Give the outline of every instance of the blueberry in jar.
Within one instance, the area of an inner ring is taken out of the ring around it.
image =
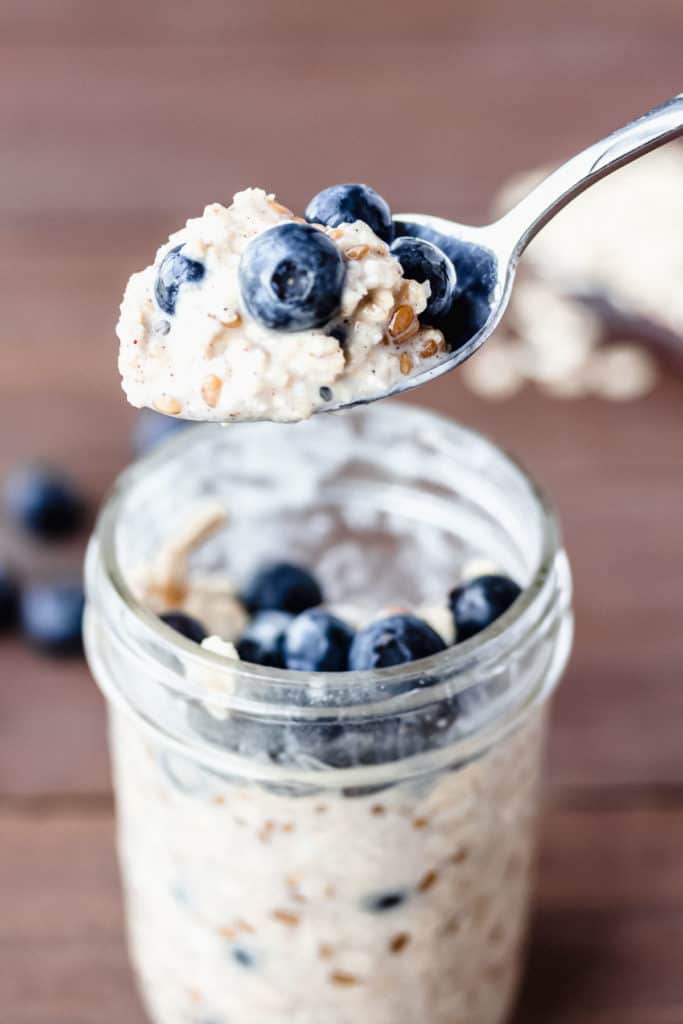
[[[394,909],[404,903],[407,898],[407,893],[403,890],[388,890],[367,897],[364,902],[364,909],[372,913],[383,913]]]
[[[285,668],[284,646],[286,633],[293,619],[292,615],[284,611],[269,610],[257,613],[242,633],[236,647],[241,660],[255,664],[278,668]]]
[[[161,614],[159,617],[164,623],[187,639],[199,644],[206,638],[207,634],[202,624],[195,618],[181,611],[173,610]]]
[[[305,211],[305,219],[311,223],[319,223],[329,227],[337,227],[343,223],[364,222],[385,242],[390,243],[395,235],[390,208],[384,199],[374,189],[364,184],[348,183],[331,186],[318,193],[309,203]]]
[[[158,268],[154,288],[156,302],[163,312],[170,316],[175,314],[177,301],[180,289],[183,284],[199,283],[205,275],[205,268],[203,264],[182,254],[182,244],[170,249],[163,258]]]
[[[508,576],[492,574],[478,577],[463,584],[452,591],[449,596],[449,602],[452,612],[456,629],[456,642],[464,641],[485,629],[507,611],[521,593],[521,587]]]
[[[391,253],[397,258],[403,269],[405,278],[423,283],[428,282],[431,290],[426,308],[421,317],[427,321],[441,317],[451,308],[456,292],[456,273],[453,263],[445,253],[433,243],[419,238],[402,237],[395,240],[390,249]]]
[[[31,585],[23,590],[20,599],[20,623],[25,639],[33,646],[42,651],[52,654],[68,654],[80,652],[82,646],[82,623],[84,607],[84,595],[82,587],[78,584],[63,583]]]
[[[444,650],[446,646],[443,640],[427,623],[415,616],[406,614],[389,616],[373,622],[355,636],[350,649],[349,668],[358,671],[388,667],[421,659]]]
[[[46,465],[30,464],[15,468],[5,480],[4,501],[9,517],[29,532],[41,539],[55,539],[67,537],[80,527],[85,517],[85,502],[74,484],[62,471]]]
[[[345,622],[329,612],[317,607],[303,612],[293,620],[287,632],[284,649],[286,668],[307,672],[344,671],[348,669],[349,652],[354,632]]]
[[[312,574],[306,569],[293,563],[283,562],[275,562],[266,565],[256,572],[243,588],[241,596],[242,602],[250,613],[267,610],[278,610],[297,614],[322,603],[323,595],[320,586]]]
[[[340,250],[324,232],[307,224],[285,222],[260,233],[248,244],[241,257],[239,269],[239,282],[243,302],[249,314],[258,322],[271,329],[287,331],[298,331],[322,327],[336,315],[340,307],[345,275],[345,264]]]

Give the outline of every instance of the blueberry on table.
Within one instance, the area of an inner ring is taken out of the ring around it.
[[[311,672],[344,671],[348,669],[349,652],[353,636],[353,630],[343,621],[329,612],[318,608],[306,610],[295,618],[288,629],[285,641],[285,664],[288,669]]]
[[[395,235],[390,208],[384,199],[373,189],[366,185],[349,183],[331,186],[318,193],[309,203],[305,211],[305,219],[311,223],[319,223],[329,227],[336,227],[344,223],[363,221],[385,242],[390,243]]]
[[[83,522],[85,515],[85,502],[73,483],[62,471],[46,465],[30,464],[15,468],[5,480],[4,499],[6,509],[11,519],[28,531],[42,539],[55,539],[65,537],[75,532]]]
[[[323,595],[319,584],[310,572],[304,568],[288,562],[275,562],[264,566],[248,581],[241,595],[242,602],[252,614],[258,611],[278,610],[296,614],[323,603]]]
[[[240,659],[255,664],[278,668],[285,668],[284,643],[287,630],[294,617],[286,612],[272,610],[257,613],[244,630],[236,646]]]
[[[351,646],[349,662],[349,667],[354,671],[384,668],[417,660],[445,650],[446,646],[442,638],[424,621],[413,615],[394,615],[375,621],[356,634]]]
[[[391,247],[391,253],[397,258],[403,269],[405,277],[422,283],[428,282],[431,290],[426,309],[420,317],[429,321],[430,317],[437,318],[448,312],[452,305],[456,290],[456,272],[451,259],[433,243],[419,238],[402,237],[395,240]]]
[[[141,455],[149,451],[165,439],[192,426],[191,422],[162,414],[150,409],[142,409],[137,413],[132,433],[132,445],[135,455]]]
[[[491,574],[478,577],[463,584],[452,591],[448,597],[456,628],[456,641],[461,642],[481,632],[507,611],[521,593],[521,587],[507,576]]]
[[[297,331],[321,327],[333,318],[339,310],[345,276],[345,265],[340,249],[322,231],[307,224],[285,222],[258,234],[245,249],[240,260],[239,279],[242,299],[248,312],[255,320],[269,328],[286,331]]]
[[[200,622],[193,617],[181,611],[172,610],[161,614],[159,617],[164,623],[186,638],[200,645],[207,635],[206,631]]]
[[[181,253],[182,244],[170,249],[163,258],[157,271],[154,288],[155,299],[159,307],[168,315],[174,315],[180,287],[186,283],[197,283],[202,280],[205,274],[205,266],[200,262],[189,258]]]
[[[25,588],[20,597],[20,623],[25,639],[33,646],[46,653],[55,654],[69,654],[79,652],[82,648],[82,624],[84,605],[84,593],[80,584],[58,583],[32,585]]]
[[[6,566],[0,564],[0,630],[5,630],[12,627],[16,623],[19,603],[19,586],[16,578],[11,570]]]

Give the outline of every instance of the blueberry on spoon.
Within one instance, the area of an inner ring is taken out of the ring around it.
[[[340,250],[324,232],[307,224],[285,222],[262,232],[249,243],[242,255],[239,268],[239,280],[243,303],[252,318],[268,328],[285,331],[299,331],[321,327],[330,321],[339,310],[345,276],[345,264]]]
[[[450,310],[456,291],[456,272],[452,262],[445,252],[429,241],[418,238],[403,237],[396,239],[389,250],[399,261],[403,269],[405,277],[422,283],[428,282],[431,290],[426,308],[421,318],[429,322],[442,316]]]
[[[331,186],[318,193],[309,203],[305,211],[305,219],[311,223],[319,223],[329,227],[337,227],[342,224],[363,221],[385,242],[390,243],[395,235],[390,208],[384,199],[373,189],[366,185],[349,183]]]
[[[186,283],[197,283],[202,280],[205,274],[205,266],[200,262],[189,258],[181,253],[182,244],[170,249],[163,258],[157,272],[154,289],[155,297],[158,305],[167,315],[174,316],[179,292],[182,285]]]

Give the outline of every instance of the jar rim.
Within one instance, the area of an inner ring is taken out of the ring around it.
[[[381,708],[392,711],[398,706],[392,696],[398,697],[402,709],[434,700],[441,681],[449,679],[448,694],[467,689],[473,678],[508,656],[557,606],[557,586],[554,580],[557,558],[563,555],[560,526],[553,505],[519,460],[478,432],[447,417],[405,402],[392,408],[374,409],[372,415],[387,418],[411,416],[415,423],[438,427],[442,434],[452,433],[501,460],[516,474],[540,513],[540,557],[531,577],[518,598],[502,616],[479,634],[426,658],[396,666],[371,670],[315,673],[316,688],[335,694],[335,702],[327,706],[337,716],[359,713],[358,695],[367,694],[367,686],[381,687]],[[117,522],[127,497],[141,480],[171,459],[182,459],[218,426],[207,423],[165,441],[122,471],[102,505],[89,547],[85,569],[90,599],[103,587],[120,612],[132,616],[148,642],[138,652],[153,668],[156,680],[188,699],[207,700],[206,688],[197,681],[209,674],[217,682],[224,673],[226,687],[211,686],[211,704],[217,708],[257,708],[263,714],[264,700],[255,704],[235,694],[234,681],[259,686],[276,697],[277,689],[311,683],[313,673],[260,666],[243,661],[234,661],[196,644],[171,629],[135,595],[119,562],[116,539]],[[183,658],[187,670],[181,674],[168,667],[171,654]],[[311,716],[320,716],[320,703],[310,709]],[[369,713],[380,704],[362,702]],[[269,701],[268,712],[283,704]],[[304,718],[309,708],[297,708]],[[406,688],[411,679],[416,686]],[[159,656],[151,657],[152,648]]]

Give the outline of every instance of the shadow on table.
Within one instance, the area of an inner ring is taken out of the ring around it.
[[[510,1024],[558,1024],[580,1020],[580,1013],[600,1002],[600,993],[604,991],[605,975],[610,973],[608,966],[611,956],[612,939],[609,923],[592,917],[589,923],[564,912],[540,908],[533,917],[526,965],[517,1010]]]

